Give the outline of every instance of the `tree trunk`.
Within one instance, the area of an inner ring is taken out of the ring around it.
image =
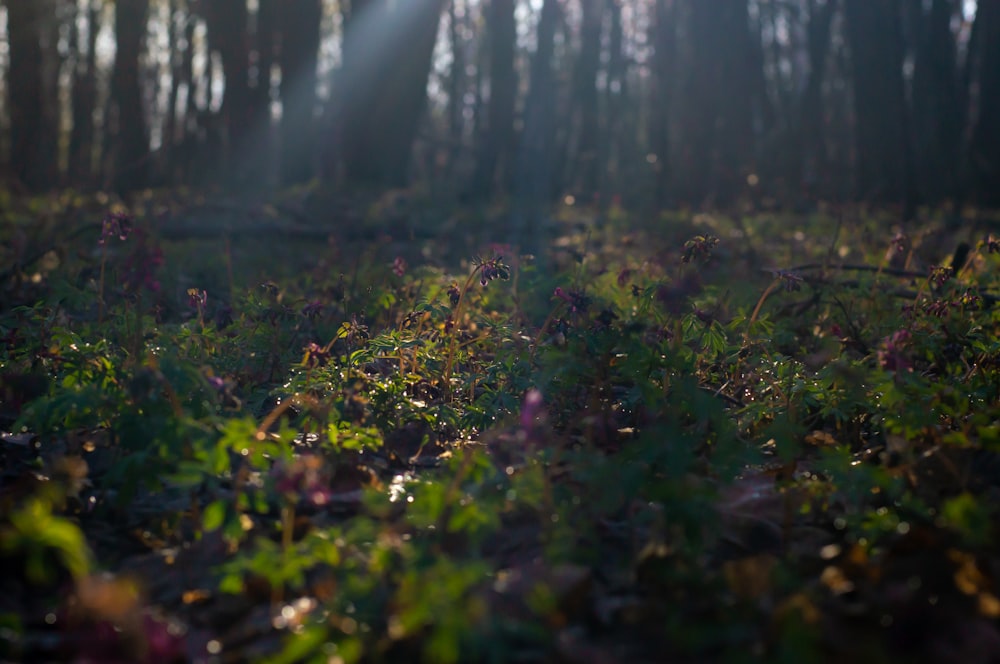
[[[979,93],[970,149],[970,161],[971,187],[975,201],[982,205],[993,207],[1000,206],[1000,0],[979,0],[975,22],[979,28],[979,38],[977,52],[977,78]]]
[[[91,184],[94,172],[94,110],[97,104],[96,45],[100,16],[99,12],[100,6],[98,0],[90,0],[82,11],[86,11],[86,42],[78,42],[76,54],[77,60],[73,73],[71,98],[73,122],[69,142],[69,159],[68,170],[71,181],[84,185]],[[78,30],[74,29],[73,33],[78,35]]]
[[[224,179],[232,185],[244,184],[254,156],[263,157],[252,153],[253,110],[249,71],[250,53],[248,29],[249,20],[246,0],[213,0],[202,4],[204,18],[207,25],[209,46],[221,56],[225,88],[219,113],[221,121],[222,154],[217,156]]]
[[[799,103],[797,140],[795,141],[797,153],[795,178],[797,177],[804,193],[808,196],[815,194],[822,173],[826,172],[826,163],[822,95],[822,88],[832,37],[831,25],[838,3],[834,0],[829,0],[821,5],[815,0],[811,0],[809,21],[807,27],[809,74]]]
[[[655,18],[650,28],[653,33],[649,41],[654,45],[653,66],[653,90],[651,116],[651,142],[650,151],[654,158],[655,205],[658,210],[666,208],[672,201],[669,163],[670,151],[670,91],[673,84],[676,43],[675,8],[674,0],[656,0],[655,11]]]
[[[282,155],[282,181],[286,184],[299,183],[310,179],[316,174],[315,161],[315,143],[317,63],[321,34],[322,0],[297,0],[291,3],[286,0],[281,8],[282,25],[280,55],[281,78],[280,93],[282,104],[281,137]]]
[[[41,33],[45,12],[44,3],[33,0],[12,0],[7,3],[9,46],[8,90],[10,109],[10,126],[11,144],[10,157],[12,174],[29,190],[36,191],[52,185],[48,171],[51,160],[39,152],[39,146],[44,144],[44,110],[42,81],[42,58]]]
[[[487,12],[487,24],[489,49],[489,96],[486,112],[486,129],[481,133],[479,153],[470,193],[475,197],[486,198],[492,193],[499,180],[501,191],[508,192],[511,173],[511,147],[514,132],[513,128],[517,79],[514,65],[516,32],[515,11],[515,0],[491,0]]]
[[[114,134],[115,156],[112,166],[112,185],[116,191],[123,193],[146,186],[149,155],[149,140],[139,72],[140,57],[146,32],[148,0],[133,0],[128,2],[115,2],[115,30],[117,47],[112,79],[111,102],[112,123],[110,128]]]
[[[689,22],[688,47],[692,62],[684,71],[684,94],[680,129],[686,136],[678,168],[685,173],[683,193],[690,202],[708,199],[724,204],[739,194],[753,155],[752,93],[758,65],[750,38],[748,9],[746,0],[718,0],[710,4],[700,0],[689,0],[687,9]]]
[[[335,94],[339,99],[337,135],[345,177],[348,181],[379,186],[401,187],[407,184],[412,147],[426,106],[426,89],[440,16],[446,0],[409,0],[403,4],[382,0],[353,1],[344,25],[343,64]]]
[[[568,179],[579,196],[592,196],[598,189],[598,146],[599,98],[597,86],[597,76],[600,63],[602,25],[606,0],[582,0],[581,30],[580,34],[581,48],[576,64],[573,80],[574,112],[573,125],[574,135],[570,142],[576,146],[569,158],[573,168]]]
[[[537,254],[542,247],[542,239],[544,206],[550,201],[551,167],[554,120],[555,84],[553,67],[554,39],[557,25],[562,14],[559,0],[544,0],[536,34],[537,47],[531,62],[530,87],[524,108],[523,129],[520,142],[513,209],[513,242],[520,245],[525,252]]]
[[[858,197],[885,202],[902,203],[904,217],[911,216],[913,201],[911,180],[912,158],[908,132],[908,111],[905,100],[903,76],[903,49],[898,0],[844,0],[847,39],[851,54],[851,70],[853,86],[856,164],[856,193]]]
[[[933,0],[928,12],[917,6],[909,6],[914,13],[915,52],[912,84],[914,156],[917,167],[916,178],[925,203],[938,204],[955,193],[955,180],[962,129],[962,114],[959,93],[957,49],[951,26],[956,11],[962,10],[954,0]]]

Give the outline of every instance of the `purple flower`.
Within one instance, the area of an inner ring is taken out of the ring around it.
[[[457,306],[461,298],[461,292],[457,285],[453,283],[448,287],[447,294],[452,307]]]
[[[930,270],[928,278],[929,281],[933,287],[939,288],[953,276],[954,272],[952,268],[948,266],[933,266]]]
[[[520,415],[520,428],[523,433],[526,441],[532,442],[536,439],[541,424],[544,420],[546,414],[543,396],[539,390],[535,388],[531,388],[526,392],[522,405]]]
[[[687,263],[695,259],[704,261],[708,260],[711,256],[712,251],[719,242],[719,238],[711,235],[703,236],[699,235],[685,242],[682,254],[682,262]]]
[[[578,291],[565,291],[560,287],[556,287],[553,293],[554,296],[559,298],[566,302],[570,307],[570,311],[574,313],[586,311],[590,303],[590,299],[582,293]]]
[[[322,347],[314,342],[310,342],[304,349],[305,353],[302,362],[303,365],[309,368],[316,368],[324,366],[329,360],[331,356],[329,347]]]
[[[312,319],[317,317],[322,314],[324,306],[319,300],[313,300],[304,305],[301,312],[305,317]]]
[[[275,489],[289,498],[297,498],[315,506],[322,506],[329,501],[331,494],[329,486],[329,474],[322,457],[316,454],[304,454],[294,458],[291,462],[278,461],[272,469],[271,474],[275,484]]]
[[[99,245],[104,245],[110,238],[115,237],[122,241],[126,240],[132,229],[132,221],[130,217],[123,213],[112,212],[105,216],[102,222],[102,227]]]
[[[143,287],[154,293],[160,291],[160,284],[156,277],[156,270],[165,263],[162,249],[157,245],[146,242],[149,236],[140,229],[135,231],[136,241],[130,254],[124,262],[124,273],[123,282],[125,289],[134,292]]]
[[[407,266],[407,262],[400,256],[398,256],[394,259],[392,269],[394,274],[398,277],[403,277],[406,272]]]
[[[984,246],[987,250],[987,253],[1000,253],[1000,240],[991,234],[979,242],[979,247],[981,250]]]
[[[913,337],[908,330],[902,329],[883,339],[882,346],[877,352],[877,358],[881,368],[891,371],[908,371],[912,369],[912,365],[908,358],[904,356],[903,351]]]
[[[476,259],[476,268],[480,273],[480,284],[485,287],[488,282],[496,279],[507,280],[510,278],[510,267],[502,262],[503,257],[500,254],[488,260]]]
[[[191,288],[187,290],[189,308],[190,307],[197,310],[199,314],[203,312],[207,302],[207,292],[204,290],[200,290],[196,288]]]

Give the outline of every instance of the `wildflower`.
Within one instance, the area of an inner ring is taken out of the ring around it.
[[[912,371],[912,365],[903,353],[904,348],[908,345],[912,337],[908,330],[902,329],[883,339],[882,346],[876,353],[880,368],[891,371]]]
[[[924,313],[937,318],[942,318],[948,315],[949,311],[955,306],[955,303],[940,299],[924,303],[922,307]]]
[[[719,238],[711,235],[703,236],[699,235],[685,242],[682,257],[682,262],[688,263],[695,259],[706,261],[711,257],[711,252],[719,242]]]
[[[370,337],[368,327],[359,321],[356,315],[352,315],[350,323],[346,323],[342,330],[344,331],[343,335],[349,344],[353,345],[357,341],[366,342]]]
[[[930,270],[928,278],[931,285],[936,288],[939,288],[953,276],[954,272],[952,268],[947,266],[933,266]]]
[[[322,347],[313,341],[303,348],[305,352],[302,361],[302,365],[309,368],[316,368],[324,366],[329,360],[331,356],[329,347]]]
[[[540,426],[544,422],[545,416],[545,409],[543,396],[539,390],[535,388],[531,388],[526,393],[523,401],[519,419],[521,434],[526,441],[534,441],[538,435]]]
[[[197,310],[199,314],[203,313],[205,307],[207,303],[207,291],[195,288],[191,288],[187,290],[189,308],[190,307]]]
[[[131,253],[127,258],[124,264],[124,271],[123,284],[126,289],[133,292],[143,288],[155,293],[160,291],[160,284],[156,276],[156,270],[164,264],[164,256],[162,250],[158,245],[147,243],[148,235],[140,230],[135,231],[136,240]]]
[[[561,287],[556,287],[554,291],[553,295],[565,301],[570,307],[570,311],[574,313],[586,311],[590,303],[590,299],[580,292],[576,291],[565,292]]]
[[[313,319],[319,316],[323,311],[323,304],[317,300],[313,300],[304,305],[301,311],[302,315],[310,319]]]
[[[510,278],[510,267],[502,262],[502,255],[498,255],[493,258],[488,260],[476,259],[476,267],[480,273],[480,284],[485,287],[488,282],[496,279],[507,280]]]
[[[461,298],[461,292],[457,285],[453,283],[448,287],[447,293],[450,302],[453,307],[457,306]]]
[[[102,227],[99,245],[105,245],[110,238],[115,237],[122,241],[126,240],[132,229],[132,219],[127,215],[122,213],[112,212],[105,216],[102,222]]]
[[[291,462],[277,462],[271,472],[275,488],[279,492],[291,498],[297,498],[309,504],[316,506],[322,506],[329,501],[331,494],[328,474],[321,456],[314,454],[304,454],[294,458]]]
[[[991,234],[979,242],[977,247],[981,250],[985,247],[988,253],[1000,253],[1000,238],[996,238]]]
[[[966,290],[963,294],[960,300],[961,306],[973,310],[979,310],[982,306],[982,299],[979,294],[971,290]]]
[[[898,254],[905,252],[909,241],[908,236],[899,230],[894,236],[890,242],[890,251],[894,252]]]
[[[407,265],[406,261],[400,256],[398,256],[394,259],[392,269],[394,274],[398,277],[403,277],[406,271]]]

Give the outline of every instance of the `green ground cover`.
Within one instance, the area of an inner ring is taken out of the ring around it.
[[[275,222],[251,231],[205,218],[183,233],[150,201],[130,212],[70,198],[15,205],[0,229],[4,262],[0,317],[0,658],[17,661],[513,662],[983,661],[1000,651],[997,508],[1000,485],[999,242],[975,219],[955,233],[930,219],[901,233],[884,217],[856,210],[739,218],[678,213],[652,219],[565,209],[552,221],[545,252],[528,257],[509,244],[502,216],[464,211],[370,211],[349,227],[288,227],[266,208],[258,216]]]

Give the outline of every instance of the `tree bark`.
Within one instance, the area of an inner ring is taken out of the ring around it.
[[[219,113],[221,121],[222,154],[217,156],[224,179],[231,185],[244,184],[253,158],[263,155],[252,155],[253,106],[250,85],[249,64],[250,60],[249,19],[246,0],[213,0],[202,4],[202,13],[207,25],[209,47],[221,57],[225,88]]]
[[[386,0],[354,0],[346,16],[342,68],[335,93],[339,98],[337,137],[345,177],[349,182],[379,186],[400,187],[407,185],[412,147],[426,106],[426,89],[440,16],[446,0],[409,0],[404,3],[393,3]]]
[[[86,42],[79,41],[78,29],[74,28],[73,32],[77,35],[76,64],[73,71],[71,99],[73,124],[70,132],[68,173],[71,181],[79,185],[87,186],[92,182],[94,165],[94,111],[97,103],[96,44],[99,27],[99,3],[95,0],[89,0],[81,11],[85,11]]]
[[[280,56],[281,77],[280,94],[282,102],[281,139],[282,182],[286,184],[300,183],[310,179],[316,174],[315,161],[315,143],[317,64],[321,34],[322,0],[285,0],[280,8],[282,20]]]
[[[7,3],[10,62],[8,91],[10,108],[11,172],[25,188],[31,191],[37,191],[53,184],[49,170],[51,160],[39,152],[39,146],[43,144],[44,120],[44,110],[42,81],[42,58],[41,33],[45,11],[44,3],[33,0],[12,0]]]
[[[671,149],[670,132],[670,108],[671,96],[670,91],[674,81],[676,50],[675,0],[656,0],[655,11],[655,19],[652,23],[650,29],[653,33],[649,41],[654,45],[653,66],[653,91],[651,115],[651,140],[650,151],[656,160],[653,165],[655,187],[654,202],[658,211],[665,208],[672,202],[669,161]]]
[[[604,18],[605,0],[581,0],[582,13],[580,37],[581,49],[577,59],[573,77],[574,115],[573,128],[575,135],[570,142],[576,146],[569,160],[573,166],[569,178],[572,187],[580,196],[593,195],[598,188],[598,170],[601,166],[598,162],[599,100],[597,85],[597,76],[600,64],[602,23]]]
[[[847,40],[851,53],[851,71],[853,87],[856,166],[856,196],[865,199],[902,204],[904,217],[912,216],[913,199],[912,182],[912,157],[908,131],[908,111],[905,99],[903,76],[903,51],[900,8],[897,0],[844,0]]]
[[[976,202],[989,207],[1000,206],[1000,0],[979,0],[975,22],[979,30],[976,70],[979,93],[970,147],[970,185]]]
[[[517,77],[514,65],[516,32],[515,11],[515,0],[491,0],[487,12],[487,21],[489,57],[489,96],[486,112],[486,129],[481,133],[479,153],[470,193],[475,197],[488,198],[496,189],[499,181],[499,191],[508,192],[511,173],[511,154],[510,147],[513,142],[515,104]]]
[[[121,194],[146,186],[149,157],[149,139],[139,73],[140,57],[146,32],[148,0],[133,0],[126,2],[115,2],[115,29],[117,48],[112,78],[111,101],[112,124],[111,128],[115,138],[115,158],[112,164],[112,187]]]
[[[555,99],[555,84],[553,66],[554,38],[562,12],[559,0],[544,0],[537,28],[536,39],[537,46],[531,62],[530,86],[524,109],[523,128],[520,141],[513,207],[513,242],[529,253],[538,254],[542,247],[542,239],[544,206],[549,202],[554,123],[553,106]]]

